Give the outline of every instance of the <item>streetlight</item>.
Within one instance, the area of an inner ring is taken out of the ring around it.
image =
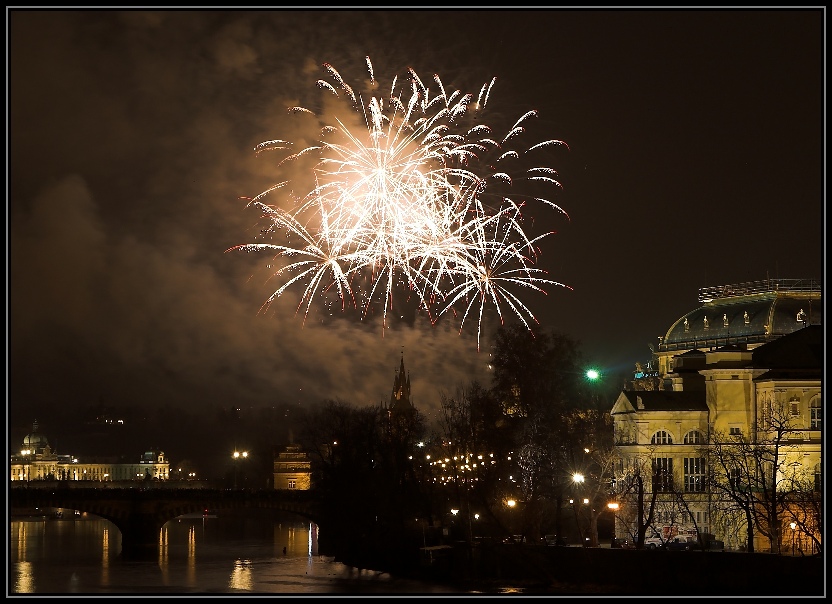
[[[613,528],[612,545],[614,545],[616,541],[616,523],[617,519],[616,514],[619,509],[619,504],[616,502],[608,502],[607,506],[613,516]]]
[[[514,526],[514,522],[513,515],[509,512],[509,527],[510,531],[513,535],[515,527]],[[508,499],[505,503],[510,510],[514,508],[517,504],[516,500],[512,499]]]
[[[24,465],[24,476],[27,483],[29,482],[31,469],[30,464],[31,460],[30,456],[33,451],[26,449],[21,451],[21,453],[24,457],[25,464]]]
[[[795,542],[796,526],[797,526],[795,522],[791,522],[789,525],[792,531],[792,556],[796,555],[795,554]]]
[[[244,459],[248,457],[248,452],[244,451],[240,452],[235,450],[232,455],[234,462],[234,489],[237,490],[237,477],[238,463],[241,458]]]
[[[576,525],[582,546],[585,546],[584,539],[578,516],[578,509],[575,504],[574,499],[570,499],[570,502],[573,506],[573,512],[575,517]],[[576,486],[584,484],[585,478],[582,473],[574,473],[572,477],[573,482]],[[584,499],[584,504],[588,503],[588,499]]]

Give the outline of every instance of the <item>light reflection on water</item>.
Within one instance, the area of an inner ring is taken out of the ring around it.
[[[300,521],[233,518],[181,518],[167,523],[160,533],[158,555],[144,560],[121,559],[121,533],[111,522],[95,517],[78,520],[13,520],[10,533],[9,589],[11,594],[60,594],[141,593],[176,594],[199,593],[317,593],[340,594],[381,593],[454,593],[449,588],[392,577],[386,573],[352,568],[318,553],[316,525]]]

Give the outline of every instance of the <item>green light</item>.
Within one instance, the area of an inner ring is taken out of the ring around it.
[[[597,370],[591,369],[586,372],[586,377],[590,380],[597,380],[600,376],[599,372]]]

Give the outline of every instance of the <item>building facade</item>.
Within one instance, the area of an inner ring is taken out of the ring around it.
[[[16,483],[45,480],[80,481],[99,481],[103,482],[122,481],[169,480],[169,464],[163,451],[145,451],[135,463],[124,463],[115,459],[83,460],[69,454],[59,454],[53,451],[46,436],[38,431],[38,424],[35,420],[32,432],[25,436],[19,453],[11,453],[10,468],[10,481]]]
[[[751,538],[756,551],[777,551],[799,542],[801,552],[818,551],[820,544],[822,476],[822,397],[823,343],[821,290],[816,282],[801,280],[774,280],[699,290],[702,306],[678,319],[663,337],[647,372],[639,366],[635,381],[619,395],[612,410],[615,445],[619,458],[614,495],[619,499],[615,534],[633,539],[640,509],[643,523],[651,522],[646,537],[659,536],[666,539],[678,533],[709,535],[731,548],[746,549]]]
[[[282,451],[278,452],[274,459],[273,466],[273,482],[275,490],[309,490],[311,486],[311,461],[307,453],[303,451],[300,445],[290,444]]]

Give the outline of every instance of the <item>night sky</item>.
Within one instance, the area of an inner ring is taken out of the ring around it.
[[[225,253],[228,248],[254,240],[258,216],[241,201],[284,179],[275,162],[253,153],[256,144],[270,139],[315,142],[286,108],[314,103],[327,61],[350,82],[365,77],[367,54],[382,85],[412,68],[427,82],[438,72],[446,88],[474,92],[496,76],[488,106],[495,120],[513,120],[535,108],[534,137],[563,139],[569,147],[556,164],[563,190],[550,198],[569,214],[569,221],[551,210],[529,209],[535,227],[558,231],[543,244],[539,266],[571,289],[547,287],[548,294],[521,294],[543,328],[564,332],[579,340],[587,357],[613,381],[628,376],[675,320],[696,307],[699,287],[775,278],[824,278],[824,10],[748,10],[364,11],[7,11],[8,37],[8,393],[10,421],[26,427],[58,406],[161,404],[195,409],[216,405],[306,404],[333,397],[363,406],[388,400],[403,350],[417,408],[429,414],[438,407],[439,395],[477,379],[487,384],[488,343],[495,322],[484,324],[482,351],[477,350],[476,331],[447,319],[435,324],[403,307],[384,332],[377,317],[358,322],[355,313],[321,319],[319,309],[304,323],[295,292],[279,299],[266,313],[258,310],[276,286],[264,278],[270,255]]]

